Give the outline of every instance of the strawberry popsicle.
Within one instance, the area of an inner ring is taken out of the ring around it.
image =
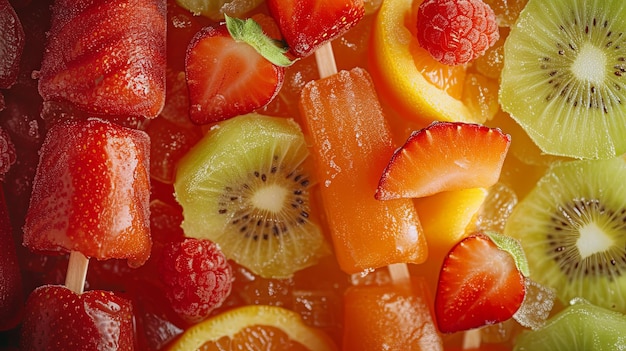
[[[355,68],[349,71],[343,71],[307,84],[302,91],[300,107],[313,142],[312,152],[318,167],[319,188],[332,235],[337,258],[341,268],[347,273],[357,273],[397,263],[422,263],[427,255],[426,241],[415,209],[410,199],[403,199],[384,201],[376,200],[374,196],[378,180],[394,150],[390,132],[380,106],[369,74],[363,69]],[[346,206],[346,199],[350,199],[350,206]]]
[[[150,193],[148,157],[149,153],[149,138],[144,132],[121,127],[105,120],[96,119],[69,121],[56,125],[50,129],[40,152],[41,158],[34,181],[32,194],[24,228],[24,245],[34,251],[46,253],[78,251],[87,257],[102,259],[118,258],[127,259],[130,266],[140,266],[149,258],[151,247],[151,240],[149,230],[149,199]]]
[[[93,1],[57,0],[53,7],[52,23],[39,75],[39,91],[44,101],[67,102],[88,113],[100,116],[135,116],[151,118],[157,116],[163,107],[165,99],[166,37],[166,6],[164,0],[105,0]]]
[[[78,294],[63,286],[53,285],[45,285],[37,288],[32,292],[27,301],[20,336],[20,350],[25,351],[38,351],[42,350],[53,351],[75,350],[90,351],[108,350],[113,351],[134,351],[133,330],[133,309],[130,301],[108,291],[94,290]]]

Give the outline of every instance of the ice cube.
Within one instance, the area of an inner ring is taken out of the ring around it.
[[[535,330],[541,328],[545,323],[553,307],[556,296],[556,293],[554,289],[547,287],[527,278],[526,281],[526,294],[523,302],[519,310],[514,314],[513,318],[521,325]]]
[[[477,230],[488,231],[503,232],[506,221],[511,213],[518,200],[517,196],[511,188],[502,183],[497,183],[489,189],[489,193],[477,215],[476,226]]]

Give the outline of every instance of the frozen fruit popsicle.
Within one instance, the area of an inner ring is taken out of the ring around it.
[[[150,256],[151,242],[149,230],[149,200],[150,192],[148,159],[150,144],[147,134],[141,131],[121,127],[105,120],[92,118],[87,120],[77,120],[55,125],[49,130],[40,152],[41,158],[34,181],[32,194],[24,228],[24,245],[36,252],[80,252],[83,256],[101,259],[119,258],[128,260],[130,266],[141,266]]]
[[[374,195],[379,178],[394,150],[390,133],[369,74],[363,69],[355,68],[349,71],[343,71],[309,83],[303,88],[300,103],[301,111],[312,139],[312,152],[317,162],[319,186],[329,224],[331,228],[336,255],[342,269],[349,274],[397,263],[422,263],[426,258],[427,252],[426,243],[416,211],[410,199],[383,201],[375,199]]]
[[[30,295],[26,304],[20,338],[20,346],[22,351],[36,351],[43,350],[54,351],[68,350],[99,351],[103,350],[116,351],[129,351],[134,350],[133,331],[133,312],[131,302],[111,292],[94,290],[78,294],[63,286],[53,285],[46,285],[36,288]]]
[[[39,91],[44,100],[68,102],[89,113],[100,115],[123,115],[156,117],[162,109],[165,100],[166,6],[164,0],[107,0],[91,1],[59,0],[54,3],[51,27],[39,75]]]
[[[411,281],[397,282],[381,285],[369,285],[353,286],[348,289],[344,296],[344,323],[343,350],[423,350],[434,351],[443,350],[443,344],[434,321],[430,307],[432,300],[425,282],[419,278]]]

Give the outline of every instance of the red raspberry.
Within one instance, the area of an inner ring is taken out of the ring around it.
[[[421,46],[427,50],[437,61],[449,65],[457,65],[467,63],[482,55],[489,47],[493,46],[499,37],[498,28],[494,11],[481,0],[425,0],[419,7],[417,21],[417,38]]]
[[[173,308],[182,318],[190,323],[196,323],[206,318],[215,308],[219,307],[230,293],[232,285],[232,269],[227,260],[217,245],[211,241],[191,238],[187,238],[181,242],[173,242],[166,247],[159,262],[159,272],[166,289],[166,295]]]

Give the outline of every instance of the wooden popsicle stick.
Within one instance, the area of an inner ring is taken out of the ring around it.
[[[410,280],[410,275],[407,264],[403,263],[395,263],[397,264],[392,264],[388,266],[388,268],[391,278],[394,283],[397,283]]]
[[[470,349],[479,348],[481,344],[481,330],[479,329],[473,329],[464,332],[463,336],[462,349],[467,350],[465,349]]]
[[[338,73],[335,60],[331,42],[327,42],[319,48],[314,52],[320,78],[324,78],[332,75]]]
[[[70,254],[68,267],[66,275],[65,286],[69,289],[79,294],[83,293],[89,261],[87,257],[81,253],[77,251],[72,251]]]

